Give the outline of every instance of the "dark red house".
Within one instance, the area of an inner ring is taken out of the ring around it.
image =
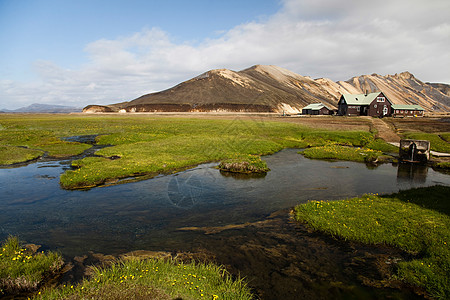
[[[343,94],[340,98],[338,104],[338,115],[345,116],[374,116],[378,117],[391,116],[392,112],[392,104],[390,100],[381,92],[373,92],[375,93],[357,94]]]

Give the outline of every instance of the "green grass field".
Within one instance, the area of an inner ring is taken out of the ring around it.
[[[143,176],[147,178],[157,174],[174,172],[203,163],[226,160],[241,156],[259,156],[273,153],[286,148],[299,148],[320,146],[334,144],[353,146],[362,146],[375,143],[373,134],[365,131],[331,131],[315,129],[291,123],[255,120],[216,120],[140,115],[29,115],[22,116],[9,115],[2,115],[0,122],[0,146],[11,148],[26,147],[31,151],[45,151],[52,156],[65,156],[78,154],[87,149],[90,145],[61,141],[62,137],[81,135],[98,135],[97,143],[111,146],[100,150],[96,154],[101,157],[90,157],[72,162],[75,170],[68,170],[60,178],[61,186],[67,189],[88,188],[104,184],[110,184],[119,179]],[[10,155],[8,151],[1,151],[0,161],[8,161]],[[23,162],[30,157],[23,155]],[[21,159],[15,158],[14,163]]]
[[[400,262],[397,266],[397,272],[396,277],[411,284],[420,286],[426,289],[433,298],[440,299],[450,299],[450,203],[447,198],[450,193],[450,187],[437,186],[428,188],[415,189],[388,196],[368,195],[355,198],[337,201],[313,201],[296,206],[294,210],[294,218],[298,221],[304,222],[316,230],[337,237],[369,244],[386,244],[394,246],[409,252],[415,256],[412,260]]]

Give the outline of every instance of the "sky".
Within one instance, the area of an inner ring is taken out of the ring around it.
[[[315,78],[326,77],[336,81],[349,79],[354,76],[376,73],[382,75],[393,74],[408,71],[424,82],[450,83],[450,0],[192,0],[0,0],[0,109],[15,109],[35,103],[83,107],[90,104],[109,104],[132,100],[144,94],[164,90],[209,70],[223,68],[239,71],[257,64],[279,66],[304,76]]]

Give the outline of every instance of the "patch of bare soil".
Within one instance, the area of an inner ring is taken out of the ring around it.
[[[364,118],[354,117],[327,116],[316,116],[294,117],[278,117],[272,119],[275,119],[278,121],[281,121],[299,124],[312,128],[318,129],[339,130],[357,130],[370,131],[372,125],[370,121]]]
[[[432,118],[424,117],[422,118],[405,118],[401,119],[395,118],[387,118],[386,121],[395,129],[397,133],[401,134],[407,131],[418,131],[427,133],[450,132],[450,117],[446,117]]]
[[[324,116],[290,116],[284,117],[277,113],[247,113],[225,112],[210,112],[206,113],[150,113],[151,115],[165,117],[189,118],[208,119],[246,120],[252,120],[256,122],[269,122],[273,121],[293,123],[303,125],[311,128],[335,130],[361,130],[368,131],[372,128],[372,124],[369,119],[365,118],[357,117]]]
[[[398,143],[401,139],[399,135],[398,136],[394,129],[390,127],[393,126],[387,123],[383,120],[378,118],[370,118],[371,121],[373,126],[377,133],[376,132],[376,137],[382,139],[387,142],[393,142]]]

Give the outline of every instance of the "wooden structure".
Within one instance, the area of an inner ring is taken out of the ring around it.
[[[400,161],[404,162],[421,163],[425,163],[429,160],[430,156],[430,142],[426,140],[418,140],[402,139],[400,142],[399,155]]]
[[[330,115],[333,113],[332,109],[329,108],[322,103],[313,103],[315,104],[310,104],[302,109],[302,115]]]
[[[373,92],[375,93],[355,94],[343,94],[340,98],[338,104],[338,115],[345,116],[374,116],[378,117],[391,116],[392,112],[392,104],[390,100],[381,92]]]
[[[424,110],[421,106],[417,105],[399,105],[395,104],[391,106],[393,111],[392,114],[393,117],[422,117],[424,114]]]

